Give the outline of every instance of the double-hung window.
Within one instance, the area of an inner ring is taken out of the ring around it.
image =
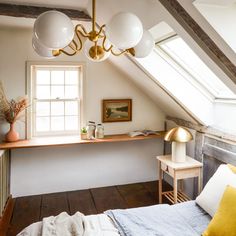
[[[78,134],[80,129],[81,117],[82,80],[82,66],[70,65],[61,65],[31,65],[31,82],[30,86],[31,102],[30,132],[32,137],[39,136],[46,136],[61,135]]]

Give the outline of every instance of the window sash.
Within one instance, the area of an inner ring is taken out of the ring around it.
[[[45,65],[39,66],[31,65],[31,89],[32,87],[31,96],[32,106],[31,111],[32,109],[31,122],[31,136],[37,137],[42,136],[47,136],[68,135],[72,135],[79,134],[80,126],[81,128],[82,117],[81,113],[82,101],[82,76],[81,66],[61,66],[49,65],[43,66]],[[36,98],[36,92],[37,86],[44,86],[44,84],[37,84],[37,70],[49,71],[50,75],[50,83],[45,85],[50,87],[50,96],[52,95],[51,90],[52,86],[60,86],[64,87],[64,97],[65,93],[66,86],[77,86],[77,91],[78,97],[70,98],[59,97],[57,98]],[[38,102],[49,102],[50,111],[48,115],[37,115],[36,106]],[[37,131],[37,124],[36,119],[41,117],[45,117],[49,119],[49,131]],[[64,84],[52,84],[51,73],[53,71],[64,71],[64,78],[63,76]],[[64,110],[61,115],[52,115],[51,110],[52,103],[56,102],[63,102]],[[76,83],[66,83],[66,79],[65,75],[66,71],[78,71],[78,76]],[[64,125],[63,130],[52,130],[52,119],[59,117],[63,118]],[[77,114],[70,115],[66,115],[66,109],[65,111],[66,102],[76,102],[77,110]],[[77,126],[74,130],[67,127],[66,126],[66,119],[77,119],[76,126]]]

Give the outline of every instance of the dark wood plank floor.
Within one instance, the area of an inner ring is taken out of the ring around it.
[[[57,193],[41,195],[16,198],[14,209],[10,225],[8,231],[7,236],[14,236],[31,223],[39,221],[44,217],[58,214],[64,211],[71,215],[78,211],[84,213],[85,215],[101,213],[106,210],[121,208],[119,209],[138,207],[152,205],[158,203],[157,180],[152,182],[138,183],[125,185],[97,188],[86,190],[82,190],[69,192]],[[171,186],[164,182],[163,190],[170,190]]]

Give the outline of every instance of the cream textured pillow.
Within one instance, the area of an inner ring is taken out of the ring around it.
[[[231,171],[227,165],[223,164],[219,166],[219,167],[215,173],[210,179],[199,196],[196,199],[197,204],[202,208],[210,215],[213,217],[219,205],[221,199],[225,190],[227,185],[229,185],[233,187],[236,187],[236,178],[235,174]]]

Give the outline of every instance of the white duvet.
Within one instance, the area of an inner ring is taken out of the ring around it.
[[[17,236],[119,236],[118,230],[114,225],[112,221],[107,215],[103,214],[94,215],[86,216],[78,212],[72,216],[68,215],[65,211],[57,216],[51,216],[43,219],[43,221],[35,223],[29,226],[19,233]]]

